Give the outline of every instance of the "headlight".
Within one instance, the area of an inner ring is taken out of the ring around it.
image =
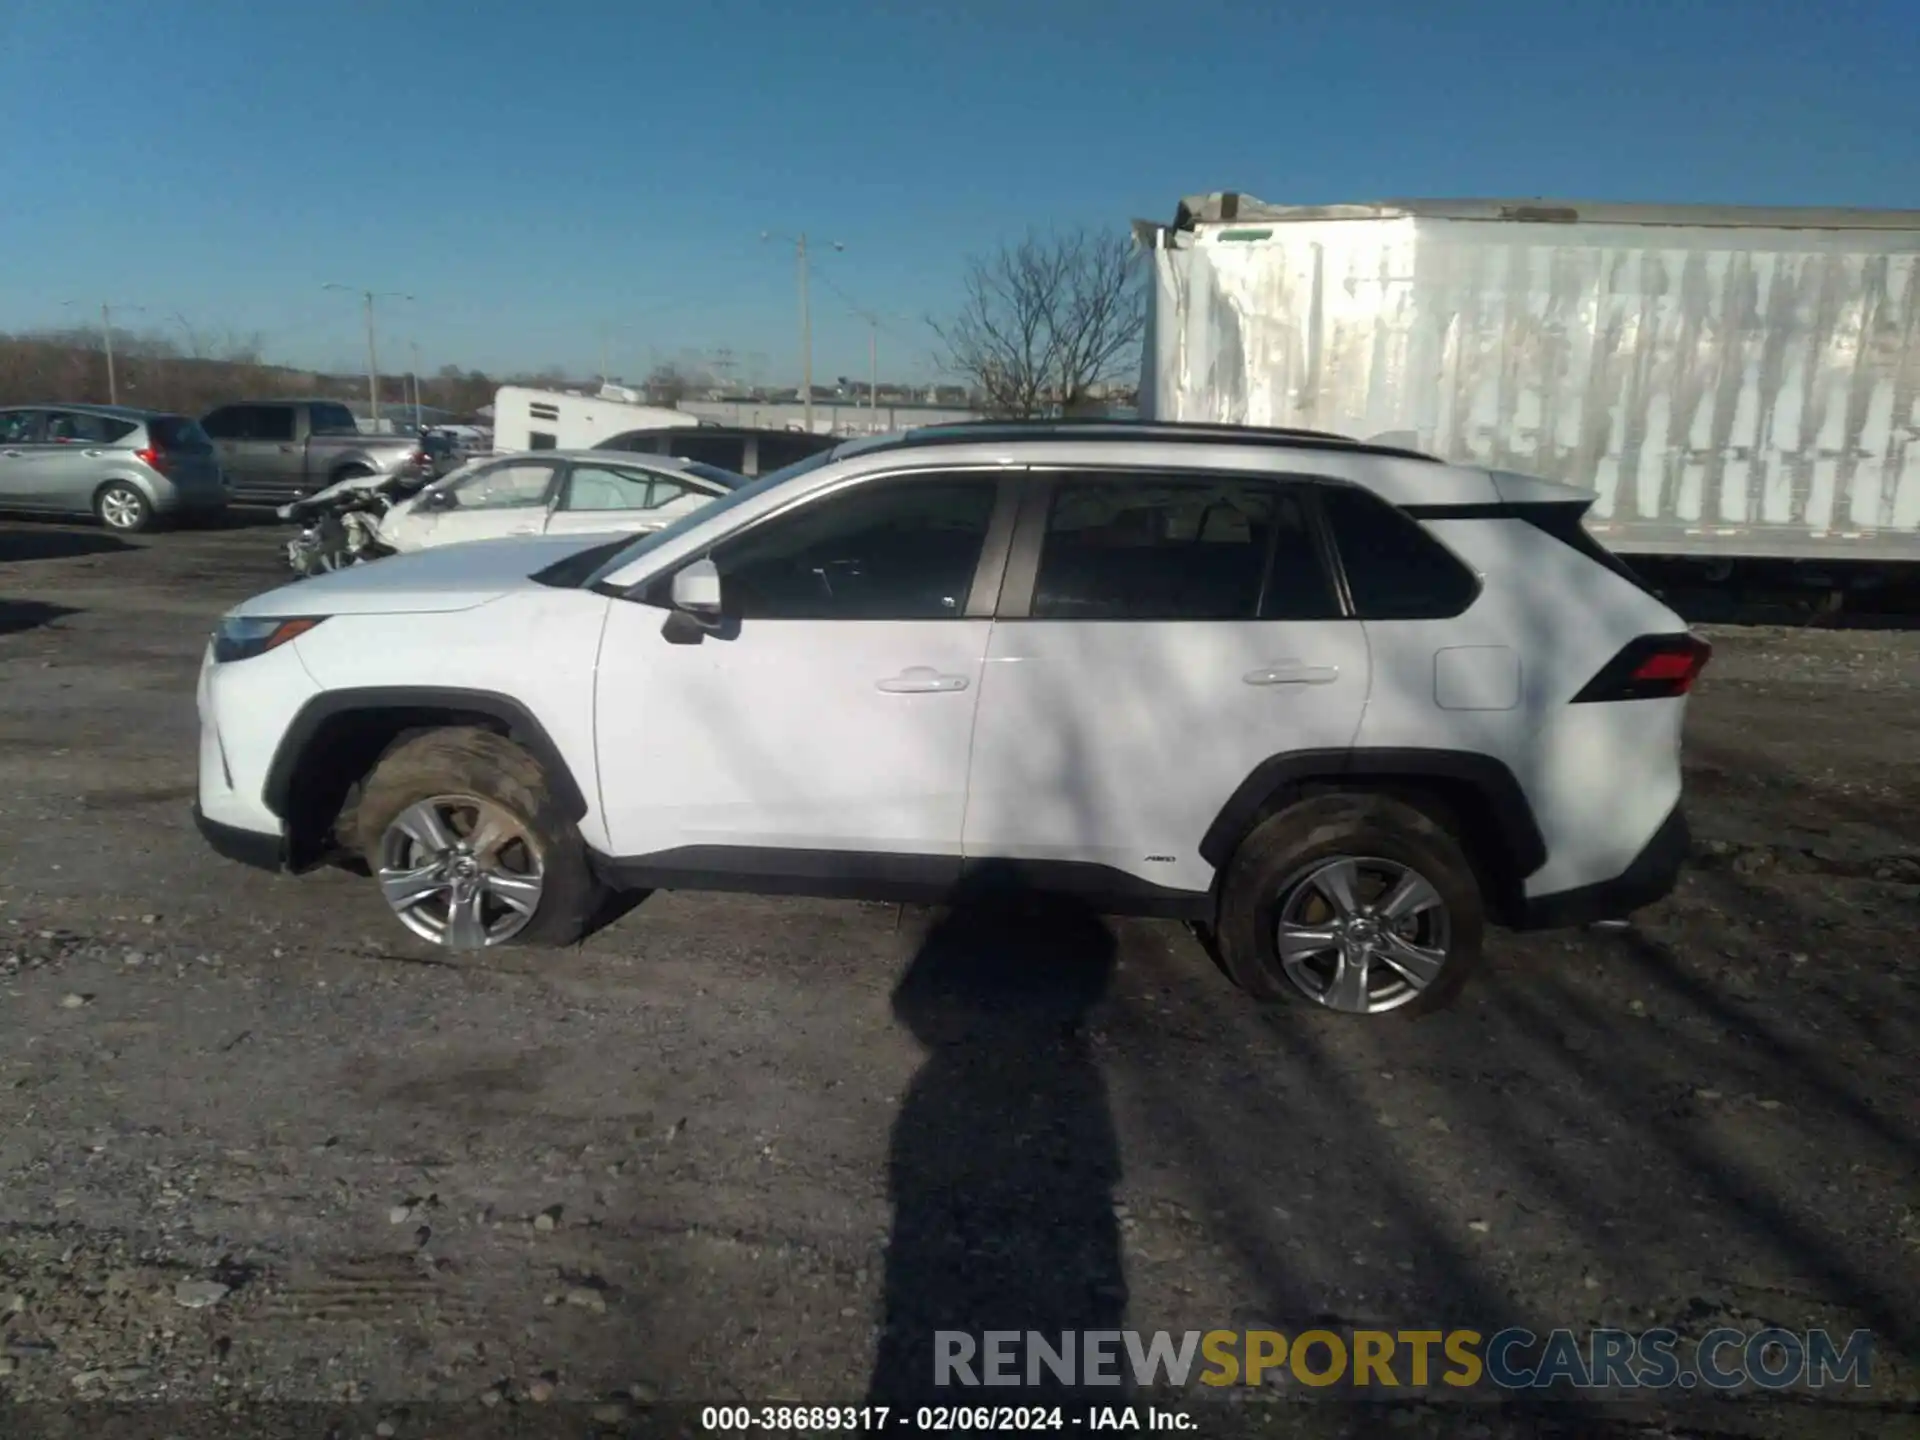
[[[318,625],[325,617],[294,617],[288,618],[227,616],[222,620],[214,635],[214,660],[220,663],[229,663],[257,656],[293,639]]]

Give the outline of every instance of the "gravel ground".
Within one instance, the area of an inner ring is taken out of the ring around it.
[[[365,882],[342,873],[272,878],[214,858],[192,832],[194,668],[213,617],[279,578],[272,530],[242,528],[118,541],[87,528],[0,523],[0,1398],[15,1428],[124,1433],[452,1434],[547,1421],[555,1434],[662,1418],[697,1430],[699,1401],[847,1404],[882,1394],[926,1325],[1166,1329],[1467,1326],[1872,1329],[1875,1385],[1840,1401],[1803,1397],[1520,1411],[1438,1393],[1381,1412],[1282,1385],[1238,1406],[1186,1396],[1202,1433],[1592,1433],[1913,1435],[1920,1394],[1920,1012],[1911,939],[1920,915],[1920,633],[1725,627],[1691,713],[1688,764],[1699,859],[1675,896],[1622,929],[1494,940],[1486,974],[1449,1013],[1379,1026],[1245,1003],[1178,925],[1053,914],[962,924],[894,906],[657,894],[578,948],[447,964],[408,946]]]

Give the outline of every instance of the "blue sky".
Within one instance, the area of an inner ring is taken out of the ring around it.
[[[104,0],[0,0],[0,330],[61,322],[63,299],[146,304],[134,324],[261,335],[273,357],[303,364],[362,364],[359,308],[325,280],[413,293],[382,311],[383,370],[403,367],[413,339],[425,365],[597,370],[604,337],[617,372],[637,377],[652,357],[726,346],[773,381],[798,379],[797,309],[791,248],[759,240],[764,229],[844,243],[815,269],[815,378],[866,373],[867,332],[847,300],[883,314],[882,370],[931,374],[923,316],[953,307],[966,258],[1036,226],[1169,218],[1182,194],[1226,188],[1299,204],[1410,195],[1920,207],[1920,0],[1670,0],[1670,4],[1356,0],[1310,6],[1281,0],[696,0],[676,5],[598,0],[128,3]]]

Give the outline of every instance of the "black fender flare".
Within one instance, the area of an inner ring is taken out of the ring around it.
[[[271,812],[285,820],[297,770],[310,746],[328,722],[353,713],[390,711],[469,715],[487,718],[505,727],[509,738],[525,747],[539,761],[553,787],[554,798],[569,820],[578,821],[587,813],[587,802],[568,764],[541,722],[518,699],[492,691],[451,688],[402,686],[353,688],[322,693],[306,702],[283,733],[267,772],[262,799]]]
[[[1260,763],[1235,790],[1204,834],[1199,847],[1200,855],[1222,872],[1264,805],[1277,792],[1308,783],[1339,783],[1348,781],[1421,783],[1439,781],[1471,790],[1485,806],[1485,816],[1501,838],[1516,880],[1531,874],[1547,862],[1547,848],[1529,800],[1510,768],[1499,759],[1474,752],[1417,748],[1359,748],[1300,751],[1275,755]]]

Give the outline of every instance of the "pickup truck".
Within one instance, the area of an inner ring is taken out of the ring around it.
[[[216,408],[199,422],[214,444],[234,502],[277,505],[308,495],[347,478],[364,475],[405,475],[427,480],[435,474],[437,463],[415,436],[361,433],[349,408],[340,402],[315,400],[238,402]]]

